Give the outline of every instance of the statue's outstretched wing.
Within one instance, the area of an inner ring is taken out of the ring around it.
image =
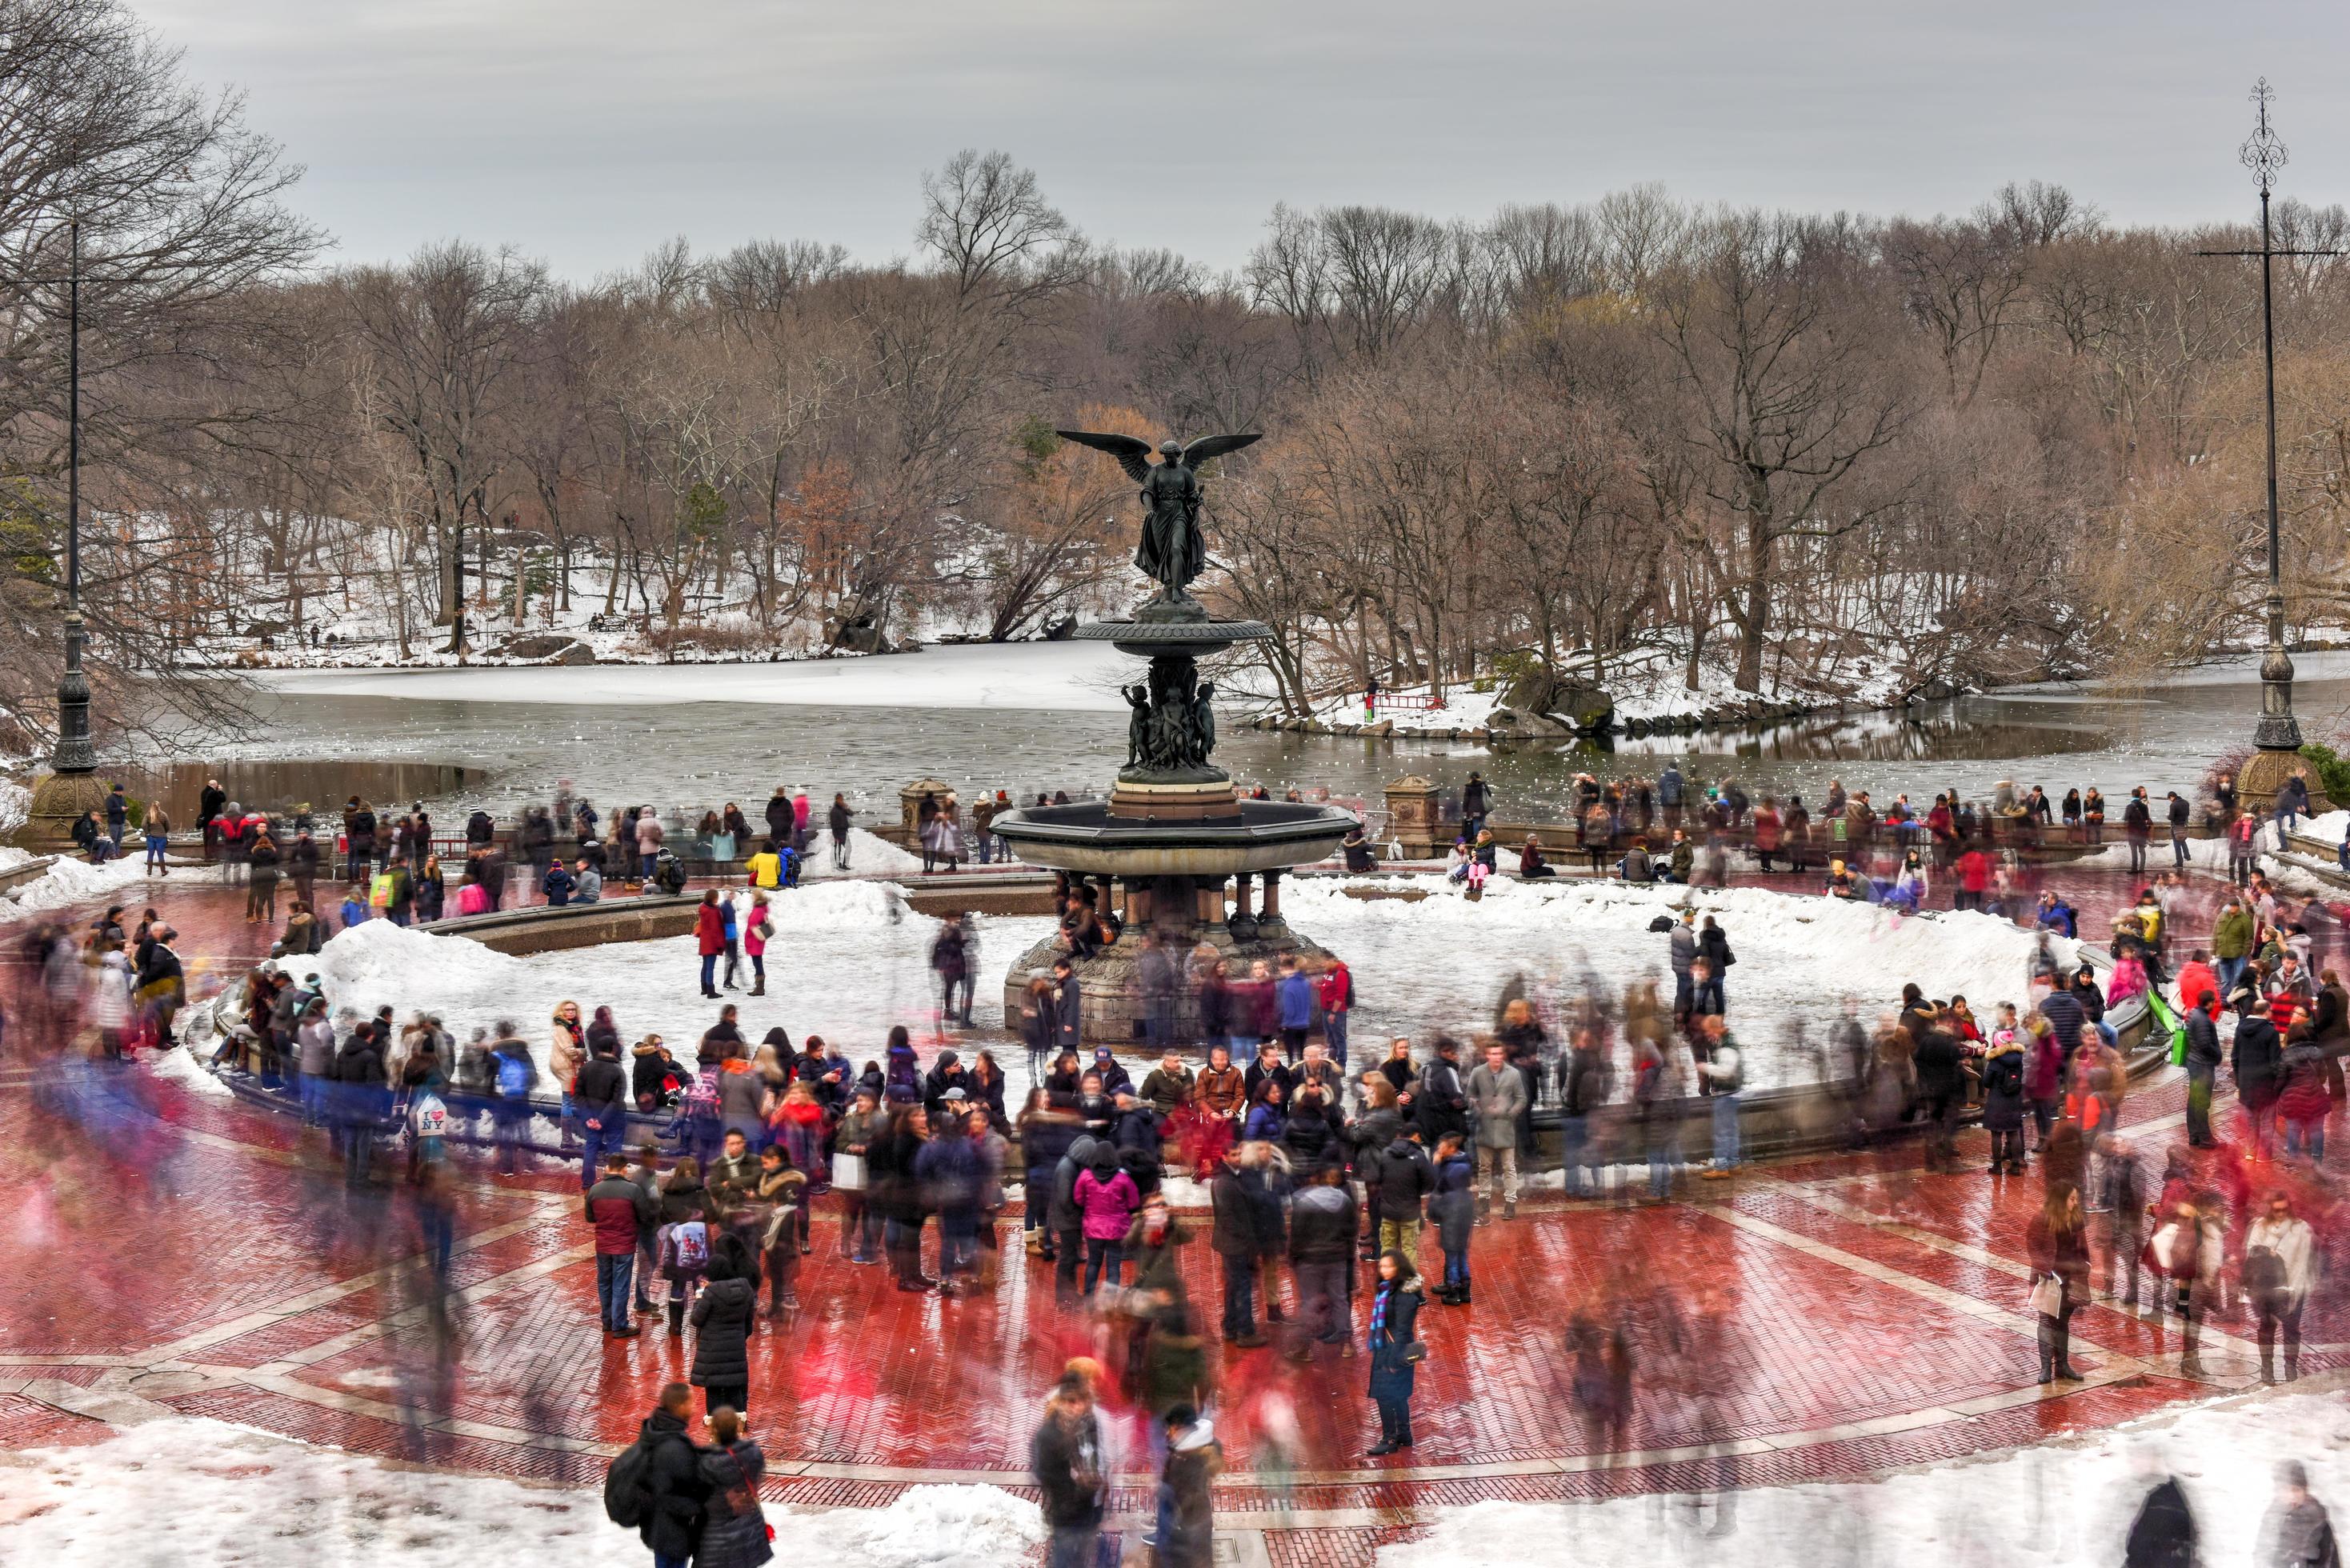
[[[1147,480],[1150,465],[1149,459],[1153,448],[1149,442],[1128,435],[1062,430],[1055,432],[1062,439],[1112,454],[1131,479],[1139,483]]]
[[[1188,443],[1183,450],[1180,459],[1185,464],[1196,468],[1215,457],[1243,448],[1262,439],[1262,431],[1243,434],[1226,434],[1199,438]]]

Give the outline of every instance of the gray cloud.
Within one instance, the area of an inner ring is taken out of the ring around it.
[[[2350,47],[2350,5],[2108,0],[1945,6],[1819,0],[1590,3],[1206,0],[1178,5],[1097,0],[850,0],[826,5],[705,0],[151,0],[141,8],[202,80],[245,88],[252,119],[311,169],[297,201],[338,235],[345,259],[379,260],[450,234],[514,242],[577,278],[627,265],[674,233],[708,250],[765,235],[837,240],[868,260],[909,250],[919,173],[962,146],[1002,147],[1037,169],[1053,198],[1092,235],[1127,244],[1174,246],[1218,266],[1243,259],[1274,202],[1370,202],[1471,218],[1512,201],[1575,201],[1648,180],[1688,199],[1888,213],[1964,209],[2009,178],[2060,180],[2124,221],[2189,223],[2245,215],[2250,185],[2234,161],[2253,76],[2269,73],[2293,160],[2284,191],[2321,202],[2350,195],[2350,88],[2331,67]]]

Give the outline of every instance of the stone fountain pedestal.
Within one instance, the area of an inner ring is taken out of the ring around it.
[[[1262,623],[1211,620],[1195,604],[1153,601],[1130,620],[1086,625],[1075,634],[1150,660],[1148,683],[1128,690],[1135,712],[1130,764],[1120,772],[1109,799],[1023,809],[996,818],[993,828],[1029,863],[1068,872],[1073,888],[1126,922],[1121,940],[1073,967],[1081,985],[1084,1044],[1130,1046],[1146,1038],[1139,963],[1149,932],[1158,931],[1188,976],[1194,950],[1205,943],[1243,977],[1255,960],[1327,957],[1326,950],[1290,929],[1281,906],[1282,873],[1328,857],[1355,821],[1349,813],[1325,805],[1239,799],[1228,774],[1208,761],[1213,742],[1211,694],[1198,680],[1197,658],[1272,634]],[[1021,992],[1066,952],[1053,937],[1031,949],[1009,970],[1005,991],[1006,1027],[1019,1028]],[[1196,1035],[1196,1000],[1186,984],[1175,998],[1178,1033]]]

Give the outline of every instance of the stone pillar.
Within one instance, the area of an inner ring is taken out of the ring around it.
[[[1428,859],[1436,854],[1440,835],[1438,820],[1438,791],[1432,780],[1417,775],[1407,775],[1388,784],[1384,792],[1388,812],[1388,836],[1399,844],[1405,859]]]
[[[1275,920],[1281,918],[1279,899],[1280,872],[1270,870],[1263,872],[1263,894],[1260,914],[1261,920]]]
[[[1233,905],[1226,922],[1230,936],[1235,943],[1244,944],[1253,940],[1257,934],[1257,920],[1251,908],[1251,875],[1244,872],[1235,875]]]
[[[900,814],[898,842],[904,847],[919,848],[919,821],[920,803],[925,794],[932,796],[942,805],[951,786],[934,778],[925,778],[910,784],[900,790]]]

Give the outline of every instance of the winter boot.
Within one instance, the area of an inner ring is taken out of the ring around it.
[[[764,997],[766,993],[764,988],[764,978],[763,974],[755,980],[754,983],[748,995],[754,997]]]
[[[2260,1381],[2264,1385],[2272,1385],[2275,1383],[2273,1355],[2272,1349],[2264,1347],[2260,1352]]]

